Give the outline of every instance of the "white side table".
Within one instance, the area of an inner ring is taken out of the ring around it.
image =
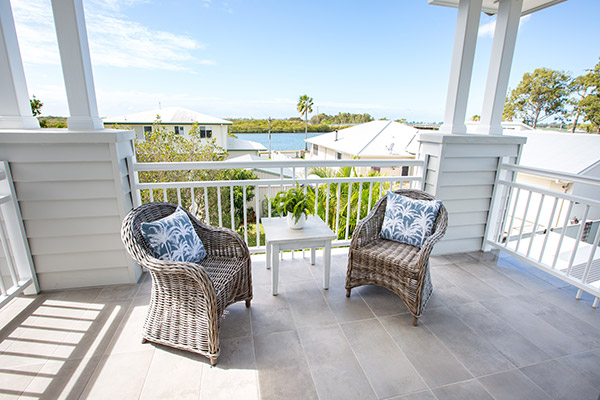
[[[272,294],[277,296],[278,290],[279,268],[279,252],[286,250],[295,250],[311,248],[311,264],[315,265],[315,251],[318,246],[324,248],[324,253],[323,288],[327,290],[329,286],[331,255],[331,241],[337,237],[332,230],[317,216],[308,216],[307,220],[303,229],[296,230],[288,228],[286,218],[262,218],[261,220],[265,234],[266,248],[267,269],[271,268],[272,278]]]

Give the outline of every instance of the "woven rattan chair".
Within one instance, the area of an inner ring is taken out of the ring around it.
[[[141,223],[155,221],[173,213],[178,205],[167,203],[154,202],[143,205],[131,211],[123,221],[121,235],[127,251],[138,264],[148,270],[152,280],[151,300],[143,330],[142,342],[150,341],[180,349],[199,353],[209,358],[211,364],[215,366],[219,353],[219,330],[221,318],[226,307],[235,302],[244,300],[249,308],[252,297],[251,264],[248,247],[238,234],[228,229],[210,226],[200,222],[190,213],[186,211],[207,252],[207,256],[198,264],[183,262],[162,261],[154,257],[141,233]]]
[[[347,297],[351,295],[351,289],[363,285],[377,285],[385,287],[398,295],[403,301],[413,316],[413,325],[417,325],[418,319],[421,315],[432,292],[432,287],[429,268],[429,257],[434,245],[445,233],[447,226],[448,215],[444,205],[440,207],[433,231],[420,249],[416,247],[380,238],[380,233],[386,210],[387,195],[378,201],[369,215],[357,225],[353,235],[349,251],[346,285]],[[394,192],[414,199],[435,200],[432,196],[420,190],[402,189]]]

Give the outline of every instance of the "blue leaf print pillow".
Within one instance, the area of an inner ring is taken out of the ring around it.
[[[197,263],[206,257],[206,251],[200,239],[196,233],[190,220],[187,214],[181,207],[177,207],[176,211],[172,214],[159,220],[141,224],[142,235],[152,250],[155,257],[161,260],[179,262],[190,262]]]
[[[421,248],[428,236],[431,235],[433,228],[441,203],[439,200],[416,200],[388,191],[386,210],[380,234],[381,238],[391,240]]]

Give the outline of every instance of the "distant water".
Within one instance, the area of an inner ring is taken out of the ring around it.
[[[305,141],[304,143],[305,133],[271,133],[271,150],[305,150]],[[263,144],[268,150],[269,146],[268,133],[234,133],[240,139],[254,141]],[[308,136],[309,138],[321,135],[322,133],[310,133],[309,131]]]

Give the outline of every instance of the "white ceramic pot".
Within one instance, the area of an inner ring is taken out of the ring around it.
[[[293,214],[289,213],[287,215],[287,224],[290,229],[302,229],[304,226],[307,218],[306,214],[302,214],[300,218],[299,218],[297,222],[295,222]]]

